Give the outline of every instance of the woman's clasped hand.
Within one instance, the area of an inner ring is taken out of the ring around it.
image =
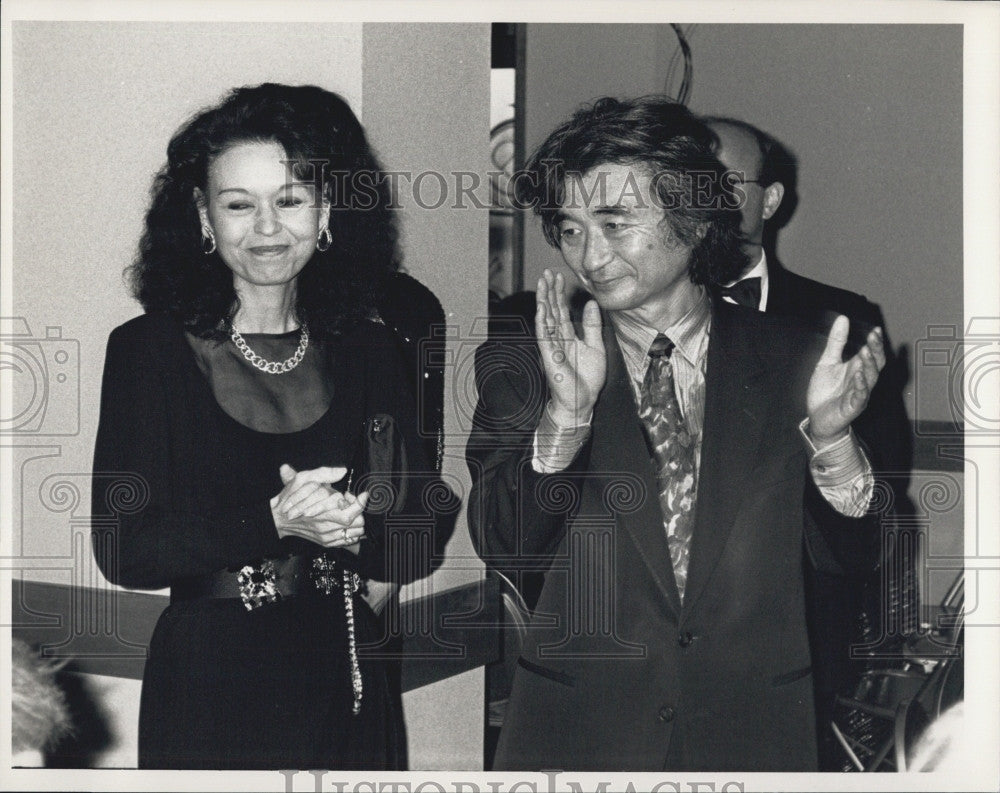
[[[279,470],[284,487],[270,502],[275,523],[279,536],[297,536],[328,548],[344,548],[354,553],[358,552],[361,540],[365,537],[364,511],[369,495],[366,491],[356,495],[348,491],[342,492],[331,486],[343,479],[347,472],[347,468],[324,466],[308,470],[298,471],[284,463]]]

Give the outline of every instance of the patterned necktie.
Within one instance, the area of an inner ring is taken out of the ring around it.
[[[694,440],[690,435],[675,394],[674,380],[670,358],[674,345],[665,335],[659,334],[654,340],[649,351],[650,361],[640,391],[640,416],[645,426],[656,458],[659,495],[676,584],[682,600],[684,595],[695,511],[696,481]]]
[[[762,280],[759,276],[741,280],[730,286],[717,288],[721,296],[730,298],[739,304],[755,309],[759,309],[762,286]]]

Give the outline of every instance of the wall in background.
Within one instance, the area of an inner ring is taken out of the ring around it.
[[[778,256],[792,271],[862,293],[882,306],[892,343],[911,351],[931,323],[963,325],[962,168],[962,28],[955,25],[897,25],[700,24],[684,26],[693,51],[694,79],[689,104],[695,112],[738,116],[766,130],[790,147],[799,157],[799,208],[778,237]],[[664,86],[678,40],[668,25],[530,25],[527,29],[526,72],[526,144],[529,151],[580,104],[603,95],[631,96],[677,90],[679,78]],[[531,289],[544,267],[562,267],[560,256],[546,245],[534,220],[525,233],[525,288]],[[912,384],[907,398],[911,419],[918,401],[921,420],[953,420],[946,389],[922,391],[915,401]]]
[[[482,172],[488,154],[490,25],[410,24],[365,24],[363,83],[366,126],[387,170],[449,174],[456,171]],[[407,270],[434,291],[444,307],[449,327],[448,360],[454,364],[447,370],[445,393],[446,443],[443,472],[466,504],[470,483],[464,456],[467,426],[464,413],[453,410],[468,383],[462,379],[460,362],[468,358],[469,348],[460,342],[477,317],[485,316],[487,288],[488,213],[471,209],[452,209],[450,200],[438,209],[425,209],[416,203],[409,189],[400,190],[404,262]],[[412,767],[424,769],[479,769],[482,761],[484,685],[482,668],[406,694],[405,701]],[[435,590],[480,578],[482,565],[471,546],[463,508],[443,566],[430,581]],[[423,206],[435,205],[435,188],[428,186]],[[429,590],[426,583],[414,585],[415,593]]]

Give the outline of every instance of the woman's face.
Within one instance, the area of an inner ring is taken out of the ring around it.
[[[315,251],[318,234],[329,220],[329,205],[317,200],[314,183],[297,181],[284,163],[288,158],[282,146],[275,142],[246,142],[231,146],[212,160],[208,167],[207,195],[196,194],[202,224],[211,228],[214,233],[218,253],[234,274],[234,284],[238,291],[250,285],[258,287],[291,285]]]

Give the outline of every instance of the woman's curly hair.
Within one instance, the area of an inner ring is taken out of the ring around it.
[[[709,285],[729,283],[740,275],[748,266],[740,230],[739,196],[727,188],[726,170],[713,154],[714,134],[684,106],[664,97],[654,95],[630,99],[602,98],[576,111],[537,148],[515,180],[516,197],[521,207],[530,208],[541,218],[543,233],[550,244],[558,248],[557,223],[566,192],[566,178],[609,164],[633,165],[650,176],[655,200],[666,209],[664,220],[673,236],[691,250],[688,271],[692,282]]]
[[[327,252],[316,251],[297,277],[295,315],[321,340],[338,334],[374,314],[385,277],[399,267],[397,225],[386,180],[359,122],[344,98],[318,87],[267,84],[233,89],[218,106],[199,112],[175,134],[169,144],[167,163],[156,177],[136,260],[128,270],[133,293],[147,312],[160,311],[175,317],[190,331],[205,338],[222,338],[239,305],[231,271],[217,253],[204,254],[194,188],[205,192],[210,160],[231,146],[245,142],[277,142],[288,155],[295,178],[322,185],[331,204],[330,225],[333,241]]]

